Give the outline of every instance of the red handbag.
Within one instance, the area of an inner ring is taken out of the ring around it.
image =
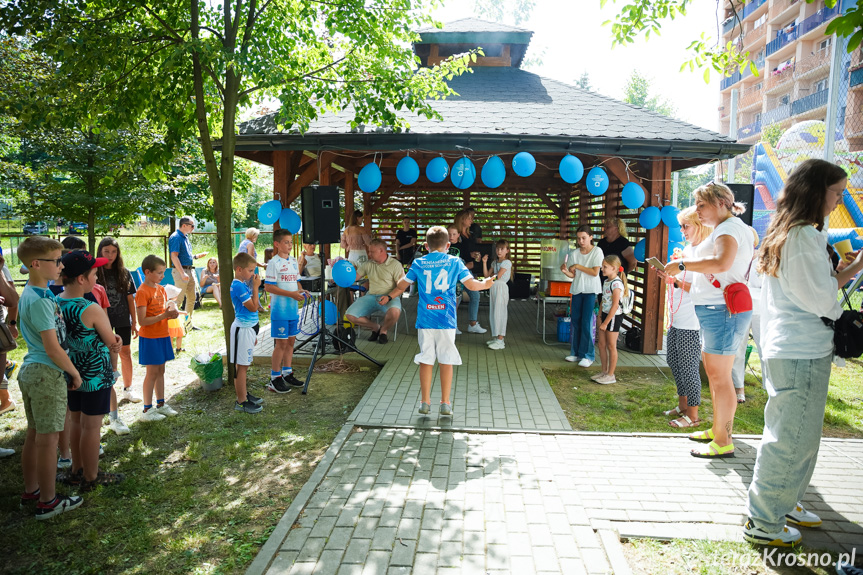
[[[753,303],[747,284],[740,282],[730,284],[723,289],[723,293],[728,313],[735,314],[752,311],[753,309]],[[706,274],[707,278],[714,287],[721,290],[721,285],[712,274]]]

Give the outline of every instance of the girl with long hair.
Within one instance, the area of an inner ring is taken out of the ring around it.
[[[508,241],[501,239],[495,243],[496,258],[492,265],[488,266],[488,255],[482,257],[483,267],[483,275],[487,277],[494,275],[496,279],[490,289],[490,327],[493,338],[486,343],[490,349],[496,350],[505,349],[504,340],[506,333],[508,315],[509,289],[507,283],[511,277],[512,271],[512,263],[510,259],[510,245]]]
[[[837,300],[838,289],[863,269],[863,250],[855,253],[853,262],[835,275],[828,257],[827,238],[823,231],[824,222],[840,201],[848,180],[844,169],[825,161],[809,159],[801,163],[790,175],[776,203],[776,212],[762,242],[756,267],[763,277],[761,319],[763,360],[767,365],[765,383],[768,399],[765,409],[763,438],[759,446],[747,503],[749,518],[744,527],[744,539],[756,544],[790,546],[802,540],[800,532],[789,524],[813,527],[822,524],[818,515],[804,509],[801,503],[813,474],[820,444],[834,349],[834,332],[820,318],[837,319],[843,311]]]
[[[576,362],[582,367],[590,367],[595,359],[595,350],[591,331],[594,305],[602,290],[602,286],[599,275],[604,255],[601,249],[593,244],[593,232],[589,225],[583,224],[576,229],[577,249],[570,251],[560,269],[567,277],[574,278],[570,288],[571,300],[571,325],[572,337],[570,355],[565,357],[565,361]]]
[[[617,255],[609,255],[604,258],[601,267],[601,273],[606,278],[603,285],[601,304],[601,315],[597,327],[597,341],[602,367],[602,372],[590,378],[598,384],[611,384],[616,382],[615,371],[618,357],[617,348],[617,342],[624,315],[622,307],[622,303],[629,294],[629,288],[624,268],[620,259]]]

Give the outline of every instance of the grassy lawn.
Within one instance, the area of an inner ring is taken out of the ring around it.
[[[161,422],[132,424],[132,433],[125,436],[105,435],[106,455],[101,464],[104,469],[126,473],[126,482],[84,495],[85,503],[79,510],[43,523],[32,520],[32,512],[19,510],[17,494],[21,491],[20,457],[11,457],[0,462],[0,525],[5,536],[1,572],[53,574],[106,573],[240,573],[246,569],[300,489],[375,376],[369,367],[351,375],[315,374],[309,395],[265,393],[261,384],[267,380],[268,367],[252,367],[250,391],[265,396],[265,411],[253,416],[233,411],[233,390],[226,388],[211,394],[191,385],[169,400],[181,412],[179,416]],[[0,418],[0,445],[21,451],[26,423],[22,408]],[[13,383],[13,396],[21,397]],[[124,416],[131,407],[124,403]]]
[[[688,434],[692,430],[671,428],[668,424],[669,418],[661,413],[677,405],[677,391],[670,371],[618,368],[617,384],[597,385],[588,378],[598,370],[575,370],[571,369],[546,369],[546,375],[573,429],[608,432],[673,432]],[[863,360],[849,360],[844,368],[833,367],[825,417],[824,436],[863,438]],[[735,417],[734,432],[740,434],[762,434],[764,420],[763,414],[767,396],[759,382],[761,375],[757,353],[753,352],[749,364],[755,373],[747,371],[745,382],[746,403],[739,406]],[[699,410],[699,417],[709,420],[712,416],[712,405],[706,377],[702,377],[702,404]],[[706,429],[709,425],[705,424],[697,429]]]
[[[788,560],[782,550],[778,550],[765,561],[764,550],[745,543],[717,542],[688,540],[662,541],[647,539],[635,539],[624,543],[624,550],[629,564],[635,574],[653,575],[659,573],[666,575],[690,575],[694,573],[706,575],[757,575],[777,573],[788,574],[806,574],[829,575],[836,572],[830,567],[812,566],[814,560],[806,567],[788,567],[786,561],[791,562],[796,560]],[[815,550],[799,549],[794,553],[798,557],[802,554],[815,553]],[[837,554],[833,553],[830,558],[835,562]]]

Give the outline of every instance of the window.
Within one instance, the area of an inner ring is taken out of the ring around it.
[[[819,92],[827,89],[827,84],[828,80],[825,78],[815,83],[814,86],[813,91],[815,92]]]
[[[831,45],[832,38],[827,38],[818,43],[818,50],[820,51],[824,51],[829,49]]]
[[[760,122],[761,118],[761,113],[755,113],[753,116],[753,123],[755,123]]]
[[[780,97],[779,101],[780,105],[785,105],[789,103],[790,101],[790,96],[791,95],[787,94]]]

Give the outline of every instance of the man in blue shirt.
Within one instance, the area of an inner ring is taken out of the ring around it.
[[[194,260],[206,256],[207,251],[193,255],[189,235],[197,224],[192,216],[182,216],[179,221],[178,229],[170,235],[168,243],[172,268],[172,274],[174,285],[181,290],[181,297],[185,294],[185,305],[186,321],[190,324],[196,298],[196,278],[193,264]]]
[[[452,407],[449,399],[454,365],[461,365],[462,361],[455,344],[456,318],[456,286],[459,281],[470,291],[489,289],[493,283],[494,277],[479,281],[473,278],[461,259],[447,254],[450,246],[448,232],[445,228],[437,226],[428,230],[426,241],[427,255],[414,260],[404,279],[400,281],[396,289],[380,298],[379,305],[385,305],[400,295],[415,282],[419,296],[416,326],[420,351],[414,358],[414,362],[420,365],[421,405],[418,412],[424,415],[429,413],[432,378],[435,359],[440,365],[441,393],[440,412],[441,416],[452,416]]]

